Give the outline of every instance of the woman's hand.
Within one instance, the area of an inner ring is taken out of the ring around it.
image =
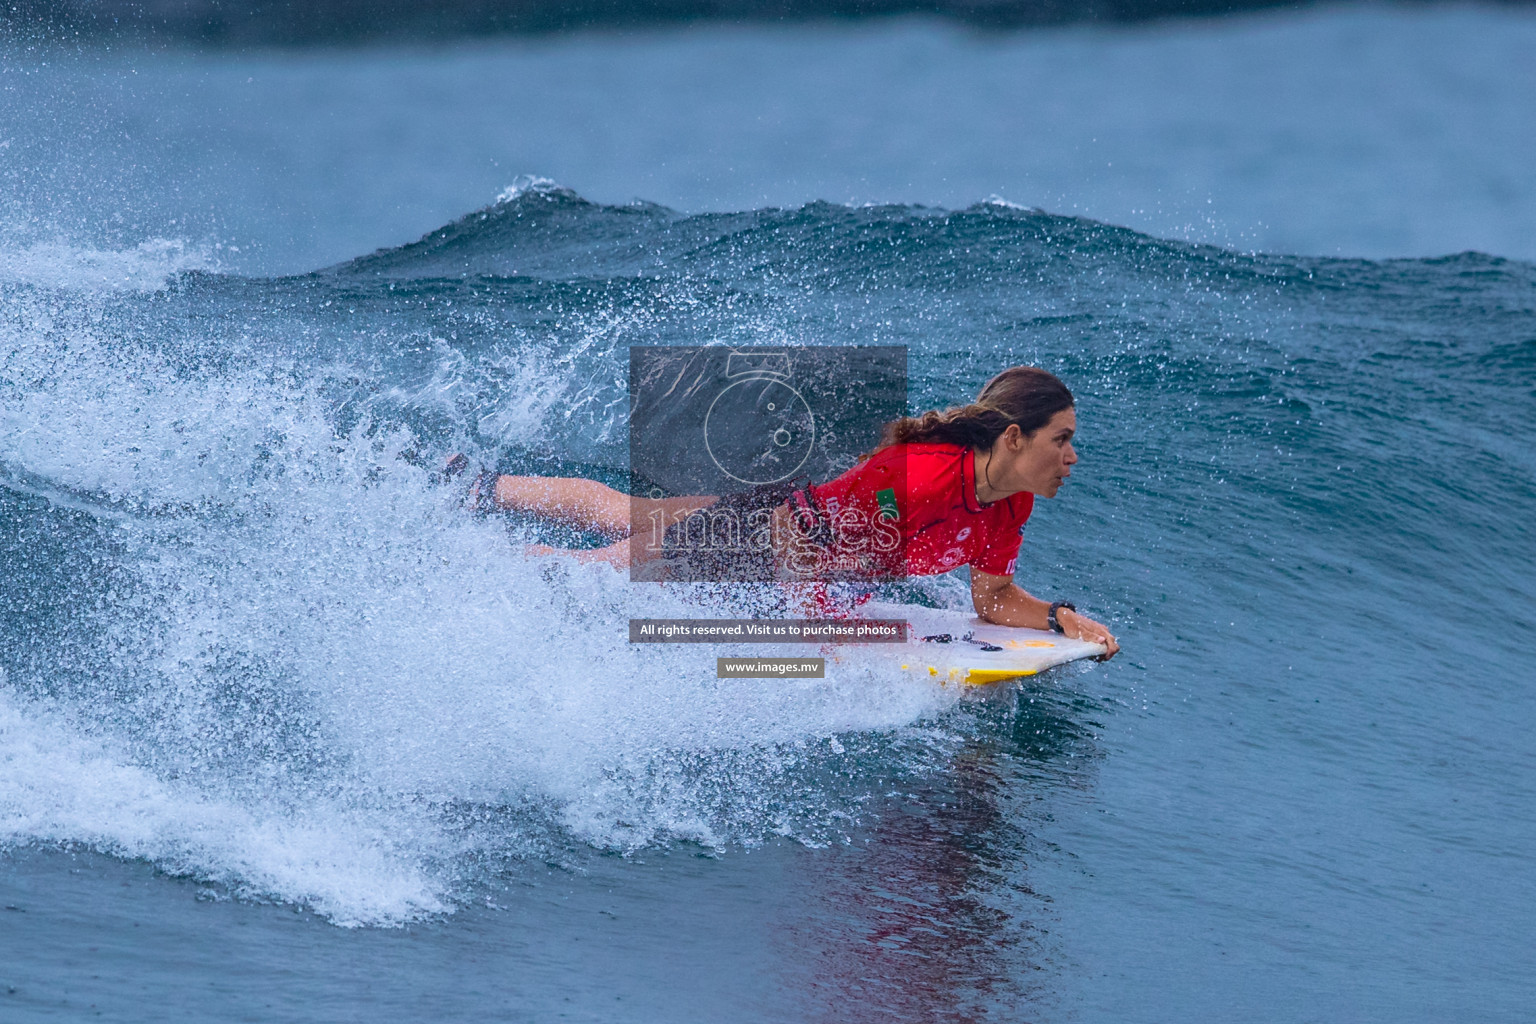
[[[983,620],[1000,625],[1047,629],[1049,603],[1026,593],[1014,583],[1012,577],[987,574],[973,569],[971,573],[971,585],[974,609]],[[1096,621],[1064,606],[1058,608],[1056,619],[1066,637],[1103,645],[1107,652],[1097,660],[1107,660],[1119,652],[1119,645],[1108,629]]]
[[[1066,637],[1104,645],[1107,652],[1096,660],[1103,661],[1113,657],[1120,649],[1116,640],[1107,628],[1098,622],[1071,609],[1061,608],[1057,610],[1057,621],[1062,627]]]

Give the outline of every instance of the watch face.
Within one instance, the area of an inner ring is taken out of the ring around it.
[[[717,467],[730,478],[749,485],[772,483],[790,478],[810,456],[815,440],[815,419],[804,397],[788,383],[773,377],[753,377],[730,384],[715,399],[706,415],[703,432],[706,450]]]

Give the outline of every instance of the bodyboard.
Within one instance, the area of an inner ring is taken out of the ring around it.
[[[1051,667],[1104,654],[1106,647],[1043,630],[995,625],[963,612],[900,604],[869,603],[858,610],[860,618],[905,620],[912,626],[906,644],[870,646],[898,659],[901,670],[934,678],[943,683],[986,685],[1009,679],[1035,675]]]

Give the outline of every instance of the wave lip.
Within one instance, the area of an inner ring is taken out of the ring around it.
[[[1171,245],[1129,229],[1022,205],[994,196],[960,210],[895,203],[850,205],[819,200],[796,207],[686,214],[644,200],[615,206],[594,202],[546,177],[521,176],[490,203],[406,245],[379,250],[324,270],[318,274],[398,280],[482,279],[608,282],[620,279],[700,276],[714,280],[733,277],[752,266],[779,278],[786,271],[818,269],[836,277],[876,266],[889,268],[889,260],[947,252],[977,242],[1008,248],[1084,244],[1093,248]]]
[[[380,250],[330,268],[328,273],[395,278],[525,277],[564,278],[588,277],[595,273],[632,275],[661,267],[669,250],[656,248],[657,238],[686,217],[658,204],[638,202],[624,205],[599,205],[545,177],[519,176],[487,206],[466,215],[406,245]]]
[[[497,196],[492,205],[494,206],[513,203],[526,194],[547,195],[551,196],[565,194],[579,198],[574,191],[561,186],[552,179],[536,175],[520,175]]]

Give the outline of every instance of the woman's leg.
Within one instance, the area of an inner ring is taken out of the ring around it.
[[[599,482],[586,479],[503,475],[496,478],[492,494],[495,506],[499,509],[531,513],[550,520],[617,538],[628,537],[633,521],[647,521],[654,516],[662,516],[666,525],[716,501],[714,496],[688,496],[660,499],[632,497]]]
[[[615,537],[626,536],[629,531],[630,497],[599,482],[585,479],[502,475],[496,478],[492,494],[495,506],[499,509],[531,513],[550,520]]]
[[[572,549],[556,548],[545,545],[527,545],[522,549],[527,557],[538,557],[557,555],[587,564],[604,563],[620,571],[629,570],[633,579],[661,582],[670,578],[664,569],[656,568],[661,552],[644,548],[632,548],[632,538],[626,537],[604,547],[589,549]]]
[[[545,545],[528,545],[524,547],[524,554],[530,557],[538,557],[550,555],[558,555],[571,558],[581,563],[605,563],[622,570],[630,567],[630,540],[626,538],[601,548],[576,550],[552,547]]]

